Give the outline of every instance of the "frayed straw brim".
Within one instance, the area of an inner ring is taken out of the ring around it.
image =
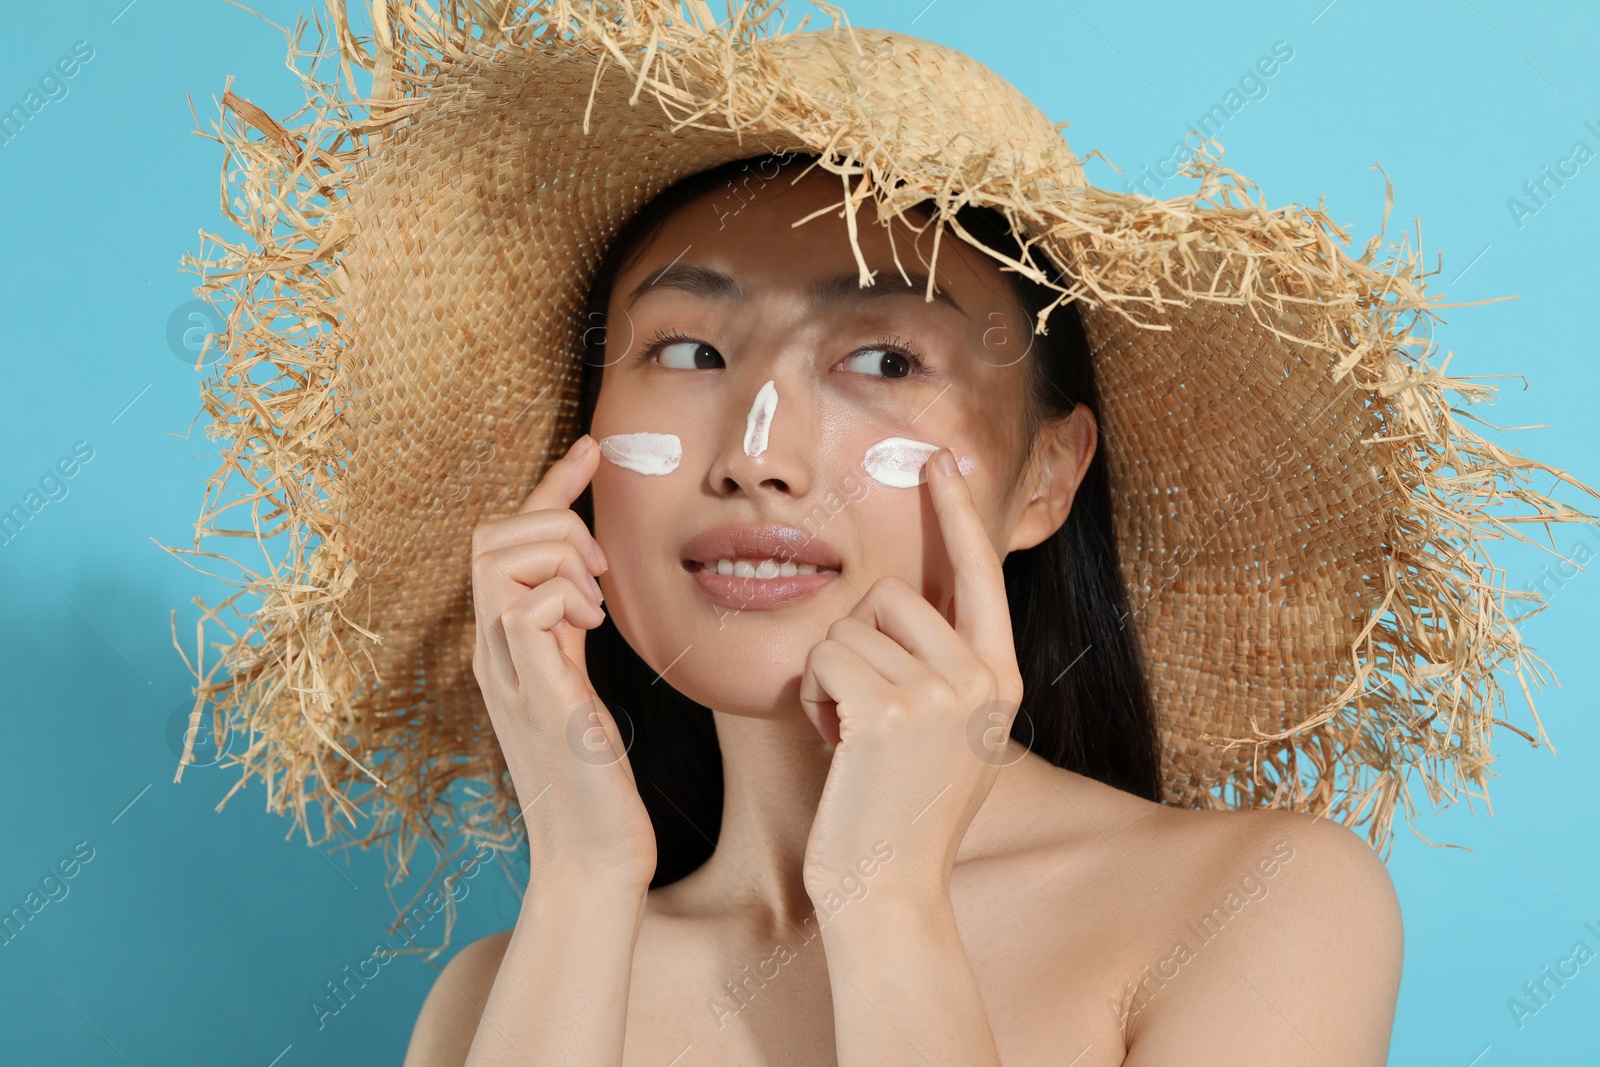
[[[384,844],[396,879],[407,873],[416,842],[513,845],[514,800],[471,667],[470,528],[513,511],[574,435],[582,298],[609,239],[632,212],[673,181],[728,160],[786,148],[820,153],[852,203],[876,202],[880,221],[928,198],[940,203],[939,234],[964,200],[1000,208],[1042,259],[1010,264],[1080,304],[1100,378],[1123,571],[1157,703],[1170,801],[1199,808],[1285,807],[1361,824],[1386,848],[1397,804],[1414,814],[1407,777],[1418,776],[1435,804],[1485,792],[1492,728],[1504,704],[1497,671],[1515,675],[1542,738],[1528,685],[1544,682],[1507,606],[1538,594],[1506,589],[1483,547],[1525,524],[1596,520],[1528,487],[1533,471],[1592,491],[1557,469],[1503,450],[1464,427],[1447,396],[1480,402],[1494,390],[1429,365],[1426,347],[1435,308],[1413,249],[1374,237],[1358,256],[1320,209],[1271,208],[1208,148],[1185,168],[1200,191],[1165,201],[1093,188],[1055,125],[1005,81],[964,54],[904,35],[834,24],[828,31],[775,33],[773,3],[752,3],[718,26],[700,1],[632,0],[589,5],[560,0],[489,23],[474,5],[376,4],[372,50],[353,36],[343,3],[330,3],[344,85],[306,75],[307,109],[281,123],[228,90],[215,134],[226,150],[223,211],[249,238],[185,260],[204,280],[195,292],[227,309],[222,360],[201,393],[212,438],[226,443],[188,555],[200,555],[200,536],[284,537],[282,551],[201,620],[196,635],[194,724],[211,701],[218,731],[247,738],[229,762],[265,782],[270,804],[313,838],[306,809],[320,806],[326,839]],[[220,613],[246,594],[262,603],[236,633]],[[248,506],[252,529],[215,529],[223,511]],[[356,100],[352,63],[373,75],[371,97]],[[206,625],[228,635],[207,668]]]

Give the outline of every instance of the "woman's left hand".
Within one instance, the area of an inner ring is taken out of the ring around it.
[[[882,577],[809,653],[800,684],[801,705],[826,742],[836,747],[808,841],[803,877],[814,901],[871,871],[868,894],[886,884],[924,900],[948,899],[949,876],[962,838],[997,778],[1024,686],[1016,660],[1001,564],[950,450],[940,448],[925,465],[927,481],[954,576],[954,591],[949,620],[903,578]],[[893,860],[881,871],[874,868],[889,849]]]

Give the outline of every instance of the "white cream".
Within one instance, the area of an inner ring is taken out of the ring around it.
[[[599,444],[602,456],[614,464],[647,475],[663,475],[677,468],[681,459],[682,452],[680,439],[675,434],[639,432],[635,433],[609,435],[600,439]]]
[[[869,475],[882,484],[898,488],[911,488],[926,481],[922,468],[934,452],[942,446],[900,437],[892,437],[876,442],[867,450],[862,465]],[[974,461],[967,457],[957,457],[957,468],[965,475],[974,467]]]
[[[777,394],[774,380],[769,380],[758,390],[748,415],[743,447],[746,454],[751,457],[757,457],[767,448],[769,431],[777,402]]]

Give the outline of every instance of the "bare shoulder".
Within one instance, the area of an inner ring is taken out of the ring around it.
[[[1288,910],[1303,909],[1313,912],[1334,905],[1347,916],[1355,909],[1365,921],[1389,916],[1398,921],[1398,901],[1387,868],[1363,836],[1334,821],[1301,813],[1277,810],[1233,811],[1199,811],[1168,807],[1129,797],[1144,815],[1130,820],[1130,830],[1143,839],[1139,844],[1182,861],[1183,869],[1165,868],[1173,883],[1204,894],[1235,889],[1245,896],[1272,894],[1279,898],[1277,907]]]
[[[1024,899],[1036,901],[1030,942],[1051,982],[1070,998],[1059,1009],[1109,1008],[1117,1017],[1127,1067],[1177,1062],[1198,1066],[1242,1063],[1382,1065],[1387,1054],[1401,972],[1403,936],[1399,903],[1387,867],[1362,834],[1329,820],[1286,811],[1198,811],[1153,802],[1052,765],[1018,778],[1001,836],[1004,885],[1029,887]]]
[[[437,1067],[464,1064],[512,932],[505,930],[479,939],[468,944],[453,956],[436,979],[416,1019],[403,1067]]]
[[[1164,807],[1134,822],[1131,829],[1151,855],[1175,857],[1180,866],[1164,865],[1160,876],[1172,889],[1159,918],[1171,948],[1131,977],[1127,1005],[1128,1067],[1179,1058],[1194,1064],[1237,1062],[1384,1064],[1401,974],[1403,930],[1398,899],[1386,866],[1364,837],[1335,821],[1285,811],[1203,812]]]
[[[1058,820],[1044,839],[1051,847],[1065,849],[1077,838],[1094,837],[1113,847],[1127,871],[1147,875],[1146,882],[1159,887],[1161,898],[1182,909],[1236,889],[1244,898],[1274,894],[1279,908],[1316,910],[1335,905],[1345,914],[1357,908],[1365,919],[1392,919],[1398,932],[1398,902],[1386,866],[1364,837],[1336,822],[1302,813],[1277,810],[1233,811],[1199,811],[1156,803],[1071,772],[1050,767],[1047,785],[1065,801],[1076,819]]]

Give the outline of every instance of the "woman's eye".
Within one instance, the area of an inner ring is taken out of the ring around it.
[[[841,364],[848,369],[871,375],[880,375],[889,378],[899,378],[907,376],[913,372],[915,368],[911,361],[901,354],[892,350],[883,348],[869,348],[848,357]]]
[[[689,341],[681,341],[667,344],[658,349],[656,359],[663,366],[679,369],[714,369],[723,366],[722,356],[713,348],[701,342]]]

